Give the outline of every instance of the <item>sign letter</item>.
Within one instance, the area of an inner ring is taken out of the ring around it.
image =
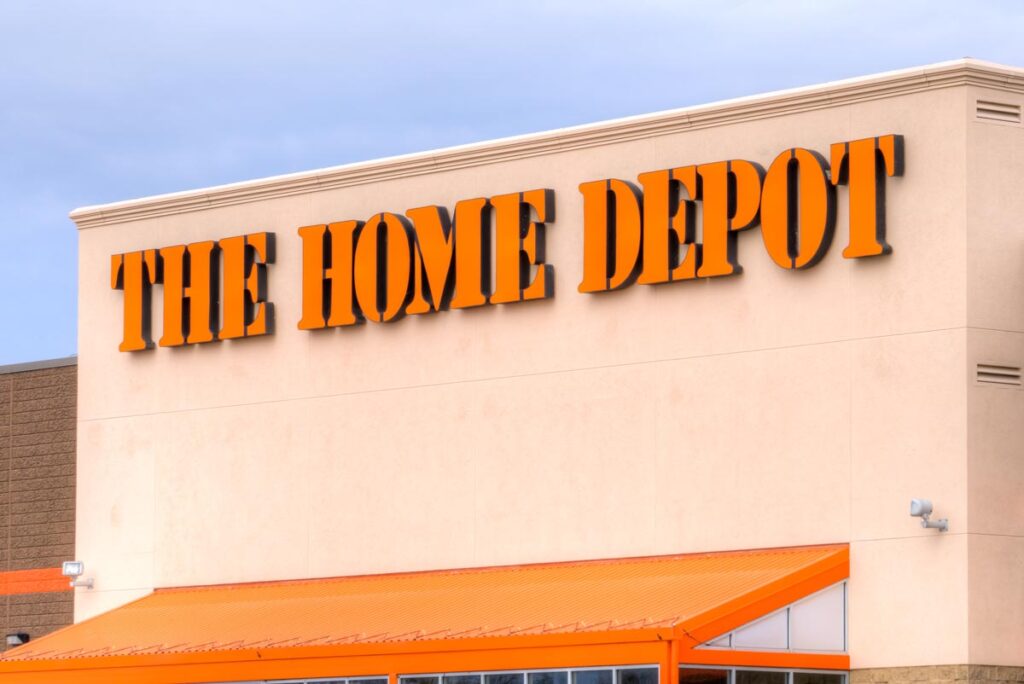
[[[410,287],[412,227],[406,218],[392,213],[382,213],[374,216],[364,225],[357,240],[354,265],[355,290],[358,304],[365,317],[376,322],[387,322],[401,317],[409,300]]]
[[[741,273],[742,269],[738,262],[736,252],[736,231],[747,229],[757,224],[759,216],[761,181],[764,176],[764,169],[756,163],[743,160],[732,160],[697,166],[702,183],[703,203],[703,235],[702,262],[698,272],[699,277],[723,276]]]
[[[675,169],[643,173],[637,177],[643,188],[643,269],[637,281],[641,284],[655,284],[695,278],[700,261],[701,245],[696,244],[696,200],[700,199],[699,178],[695,165]],[[679,199],[680,188],[685,189],[689,199]],[[685,246],[683,257],[679,256],[681,246]]]
[[[776,264],[785,269],[803,269],[815,265],[826,253],[831,243],[835,221],[835,191],[827,176],[827,161],[818,153],[802,148],[794,148],[780,153],[770,166],[764,181],[761,210],[762,235],[767,252]]]
[[[158,251],[150,249],[142,251],[112,255],[111,260],[111,285],[113,289],[120,289],[124,291],[123,302],[123,339],[119,346],[119,350],[124,352],[148,349],[153,347],[151,336],[151,286],[159,281],[161,261]]]
[[[886,241],[885,210],[885,185],[887,176],[902,176],[904,168],[904,152],[903,135],[887,135],[879,137],[863,139],[849,142],[835,143],[831,146],[831,163],[833,172],[832,184],[849,184],[849,220],[850,240],[843,252],[844,258],[857,258],[891,253],[891,248]]]
[[[584,198],[584,252],[583,279],[578,288],[583,293],[620,289],[631,284],[639,271],[640,252],[642,236],[642,198],[640,192],[632,183],[616,179],[585,182],[578,187]]]
[[[218,244],[224,255],[224,325],[220,332],[220,339],[229,339],[267,334],[273,330],[273,305],[267,301],[267,265],[274,262],[275,256],[274,233],[261,232],[219,240]]]
[[[541,189],[492,197],[491,202],[495,211],[496,235],[496,288],[489,301],[493,304],[548,298],[553,294],[553,267],[545,263],[545,222],[554,219],[554,191]],[[534,265],[539,266],[535,277],[530,281],[531,270]],[[531,220],[531,209],[536,210],[537,220]]]

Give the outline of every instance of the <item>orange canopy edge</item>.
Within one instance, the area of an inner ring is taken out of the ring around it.
[[[146,597],[6,652],[0,659],[0,682],[222,682],[273,678],[388,675],[436,672],[643,664],[662,664],[662,682],[677,662],[812,668],[849,669],[846,655],[694,651],[694,647],[850,576],[848,545],[834,545],[514,566],[156,590]]]

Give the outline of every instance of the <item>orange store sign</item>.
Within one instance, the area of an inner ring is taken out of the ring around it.
[[[765,169],[757,163],[738,159],[640,173],[636,183],[614,178],[581,183],[583,208],[583,275],[578,292],[593,293],[623,288],[634,283],[651,284],[739,274],[736,233],[759,225],[767,255],[783,269],[806,269],[816,264],[828,251],[835,228],[837,186],[847,187],[850,228],[844,258],[878,257],[891,251],[886,239],[884,203],[886,178],[903,174],[903,136],[889,135],[833,144],[828,157],[803,147],[784,150]],[[546,227],[555,220],[554,191],[539,189],[459,201],[451,214],[441,206],[414,207],[403,214],[381,212],[365,221],[347,220],[298,228],[302,258],[302,306],[297,328],[305,330],[351,325],[365,321],[388,322],[408,315],[553,297],[554,267],[545,260]],[[121,351],[152,349],[151,324],[152,285],[162,284],[163,323],[158,345],[169,347],[270,334],[275,314],[268,296],[268,266],[275,260],[274,233],[260,232],[235,237],[112,255],[111,287],[123,290],[124,325]],[[702,214],[698,240],[697,204]]]

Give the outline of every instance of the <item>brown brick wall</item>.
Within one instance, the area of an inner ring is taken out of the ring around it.
[[[26,369],[19,367],[0,369],[0,572],[54,568],[74,557],[75,475],[77,368],[73,362],[55,367]],[[0,596],[0,636],[24,631],[34,638],[71,623],[73,616],[73,594],[69,591]],[[5,641],[0,641],[0,651],[6,647]]]
[[[855,670],[851,671],[850,684],[1024,684],[1024,667],[980,665],[946,665],[944,666],[929,666],[884,668]]]

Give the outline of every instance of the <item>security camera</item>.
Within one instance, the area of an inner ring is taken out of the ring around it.
[[[83,587],[91,589],[93,586],[93,581],[91,578],[79,579],[84,573],[84,563],[80,561],[66,561],[62,563],[62,575],[70,578],[70,587]]]
[[[948,519],[929,520],[933,510],[933,506],[931,501],[927,499],[911,499],[910,514],[913,517],[921,517],[921,527],[926,528],[937,529],[941,532],[948,531]]]
[[[925,499],[911,499],[910,514],[913,517],[920,517],[929,516],[933,510],[932,501]]]

